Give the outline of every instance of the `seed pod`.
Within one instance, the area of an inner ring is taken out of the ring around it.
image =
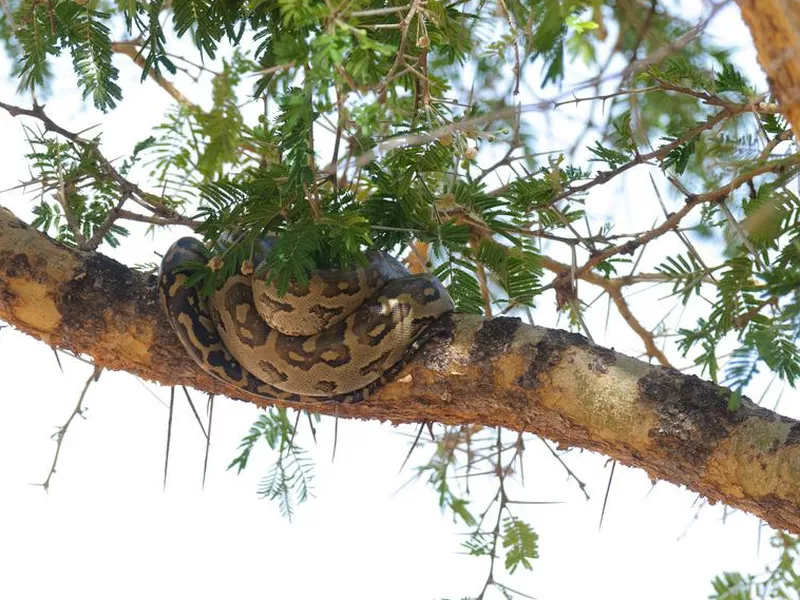
[[[451,207],[456,204],[456,198],[453,193],[447,192],[449,193],[442,194],[439,198],[437,204],[440,208],[446,209]]]
[[[254,271],[254,264],[252,260],[247,259],[242,262],[240,269],[241,274],[246,276],[251,275]]]
[[[211,257],[207,263],[209,269],[215,272],[220,271],[224,263],[223,259],[219,256]]]

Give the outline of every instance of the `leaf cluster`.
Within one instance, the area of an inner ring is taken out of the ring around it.
[[[713,593],[708,597],[712,600],[754,600],[758,599],[795,600],[798,596],[798,589],[800,589],[800,574],[797,566],[800,561],[799,541],[797,537],[784,533],[779,532],[774,535],[770,541],[771,546],[780,550],[779,560],[763,574],[757,575],[735,572],[726,572],[715,577],[712,582]]]
[[[239,455],[233,459],[228,468],[236,468],[239,474],[247,465],[252,451],[260,440],[265,441],[271,450],[277,452],[277,458],[262,480],[258,492],[261,497],[279,501],[281,514],[291,520],[298,504],[306,501],[313,490],[313,462],[305,450],[295,443],[295,425],[289,421],[287,409],[271,407],[254,422],[248,433],[239,444]]]
[[[21,54],[18,70],[19,86],[21,90],[33,90],[46,84],[50,77],[49,59],[67,49],[70,51],[78,84],[85,98],[91,95],[95,106],[102,111],[113,109],[122,97],[122,91],[117,82],[118,70],[112,63],[112,49],[108,21],[111,14],[96,10],[87,2],[22,0],[10,14],[16,26],[14,32]]]

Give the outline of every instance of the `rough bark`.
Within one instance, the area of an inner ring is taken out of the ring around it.
[[[800,3],[795,0],[737,0],[741,10],[743,19],[750,30],[757,52],[759,62],[768,77],[771,90],[776,96],[786,117],[791,124],[796,138],[800,135]]]
[[[335,406],[325,403],[312,406],[320,412],[354,418],[388,420],[394,423],[433,421],[449,424],[474,423],[536,433],[566,446],[576,446],[601,452],[623,463],[645,469],[651,477],[683,485],[709,498],[756,514],[775,527],[800,533],[800,423],[755,406],[746,398],[737,412],[727,411],[728,391],[692,376],[648,364],[592,344],[580,335],[521,324],[516,318],[483,319],[458,314],[439,323],[436,334],[400,375],[363,404]],[[59,245],[0,207],[0,319],[51,345],[90,356],[99,366],[126,371],[166,385],[188,385],[207,392],[257,401],[207,376],[187,356],[170,329],[157,301],[155,277],[136,272],[100,254],[80,252]]]

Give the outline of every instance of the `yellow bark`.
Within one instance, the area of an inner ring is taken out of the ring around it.
[[[767,75],[771,90],[777,98],[785,115],[790,123],[797,139],[800,131],[800,3],[796,0],[737,0],[741,10],[743,19],[750,30],[757,52],[759,63]]]

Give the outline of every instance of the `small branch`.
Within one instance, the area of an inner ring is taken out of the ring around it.
[[[154,69],[150,69],[148,76],[152,79],[175,100],[180,104],[188,108],[197,108],[195,104],[193,103],[176,88],[174,84],[162,77],[160,73],[156,72]],[[132,60],[143,70],[145,66],[145,60],[141,53],[139,45],[134,42],[129,41],[127,42],[116,42],[112,43],[112,51],[118,53],[128,56]]]
[[[763,300],[751,308],[745,313],[733,319],[733,324],[736,329],[741,330],[756,316],[767,306],[778,306],[778,298],[771,296]]]
[[[40,120],[44,126],[46,131],[54,132],[68,139],[75,141],[79,141],[82,143],[90,143],[79,138],[78,134],[73,133],[58,125],[45,115],[44,110],[44,106],[34,103],[33,109],[27,109],[2,102],[0,102],[0,107],[8,112],[12,117],[23,116],[28,116]]]
[[[619,313],[629,326],[640,338],[644,344],[647,356],[656,359],[663,367],[670,368],[674,368],[663,352],[659,349],[655,343],[653,333],[645,328],[635,317],[631,312],[629,307],[619,287],[609,286],[606,290],[616,307]]]
[[[173,226],[177,225],[184,226],[194,230],[202,223],[181,215],[177,215],[173,217],[161,217],[137,214],[120,208],[117,212],[119,217],[127,220],[148,223],[160,226]]]
[[[609,248],[592,256],[585,264],[576,271],[576,277],[579,277],[605,260],[620,253],[630,254],[637,248],[657,238],[675,228],[693,209],[702,204],[721,201],[737,188],[750,181],[756,176],[776,171],[783,168],[800,164],[800,153],[786,158],[757,166],[751,170],[734,178],[726,184],[717,189],[687,198],[685,205],[678,211],[674,213],[659,226],[624,244]]]
[[[208,442],[209,436],[196,409],[186,386],[181,386],[187,400],[189,404],[191,410],[203,434],[204,437]]]
[[[633,62],[619,74],[623,80],[630,76],[640,72],[650,66],[661,62],[668,57],[682,49],[692,42],[698,37],[720,10],[730,3],[730,0],[722,0],[721,2],[711,3],[711,9],[705,19],[704,19],[675,40],[644,58],[644,59]]]
[[[697,136],[704,131],[711,129],[726,119],[735,116],[740,113],[726,107],[702,123],[689,130],[680,138],[646,154],[637,154],[633,160],[610,171],[599,172],[593,179],[581,185],[569,187],[554,197],[551,204],[555,204],[559,201],[577,193],[585,192],[596,186],[607,182],[635,166],[666,157],[671,151]],[[743,104],[740,111],[744,112]]]
[[[579,488],[587,501],[591,499],[586,489],[586,484],[579,478],[575,474],[563,460],[559,454],[551,447],[547,440],[541,437],[539,438],[550,452],[557,460],[565,470],[567,473],[568,478],[574,479]]]
[[[737,221],[724,200],[719,202],[719,206],[729,225],[740,242],[748,251],[753,257],[754,261],[762,271],[765,267],[758,252],[745,232],[741,224]]]
[[[115,222],[120,216],[120,211],[128,197],[123,195],[115,207],[109,212],[101,226],[97,228],[90,239],[79,244],[80,250],[95,251],[108,233]]]
[[[405,65],[404,55],[408,41],[408,32],[411,22],[416,14],[422,8],[422,0],[413,0],[407,14],[398,25],[401,37],[395,61],[383,79],[383,82],[380,87],[379,98],[384,98],[387,88],[389,82],[393,80],[401,67]]]
[[[67,190],[67,186],[64,180],[64,176],[61,167],[61,163],[58,166],[58,186],[54,196],[62,209],[68,226],[74,237],[76,244],[80,245],[85,242],[85,238],[81,232],[80,225],[74,214],[70,205]]]
[[[411,9],[413,5],[406,5],[402,6],[395,6],[375,9],[371,9],[356,11],[347,14],[347,16],[357,18],[378,16],[396,13]]]
[[[103,368],[94,364],[93,372],[87,380],[80,395],[77,403],[66,422],[60,427],[57,430],[53,437],[57,443],[56,450],[50,470],[45,481],[41,485],[47,493],[49,489],[51,479],[56,472],[57,463],[59,458],[65,436],[72,422],[76,416],[83,416],[83,403],[87,392],[90,385],[98,380]]]
[[[99,152],[97,140],[88,140],[56,124],[44,111],[44,106],[34,103],[33,109],[27,109],[1,102],[0,108],[5,109],[12,117],[25,116],[37,119],[42,123],[46,131],[54,132],[78,145],[88,151],[87,155],[96,158],[98,170],[106,177],[118,185],[121,195],[131,198],[145,208],[162,217],[169,218],[181,218],[181,215],[169,207],[165,201],[157,196],[146,192],[120,174],[104,156]]]

